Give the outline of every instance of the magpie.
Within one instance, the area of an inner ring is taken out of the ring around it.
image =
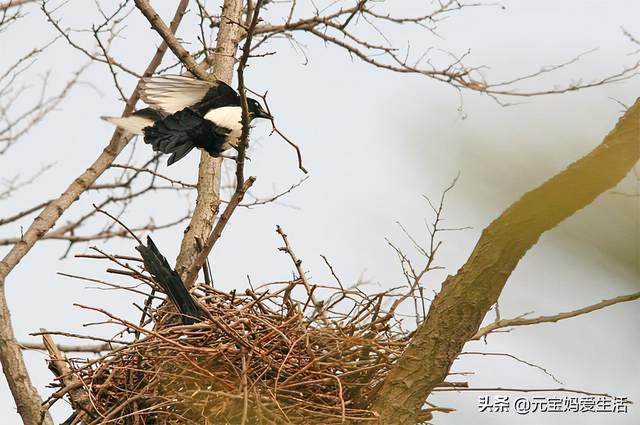
[[[142,256],[145,269],[150,273],[154,280],[162,289],[181,314],[183,324],[192,324],[201,321],[206,320],[207,316],[205,312],[186,288],[177,272],[170,266],[166,259],[159,251],[157,247],[151,238],[147,236],[147,247],[143,243],[136,248]]]
[[[143,134],[145,143],[151,145],[154,151],[171,154],[166,165],[170,165],[184,157],[194,148],[201,148],[214,157],[219,157],[221,153],[233,147],[237,147],[242,130],[242,112],[240,96],[233,88],[221,81],[205,81],[186,76],[176,75],[161,75],[143,78],[140,90],[140,97],[149,107],[137,111],[128,117],[101,117],[105,120],[116,125],[133,134]],[[258,101],[252,98],[247,98],[249,120],[256,118],[272,119],[271,115],[264,110]]]

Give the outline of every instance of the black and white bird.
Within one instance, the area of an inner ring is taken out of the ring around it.
[[[129,117],[102,117],[103,119],[116,125],[131,133],[144,136],[144,142],[152,146],[153,150],[171,155],[166,165],[170,165],[184,157],[194,148],[201,148],[216,158],[226,150],[237,146],[242,132],[242,112],[240,96],[232,87],[220,81],[211,82],[180,75],[163,75],[144,78],[141,86],[140,97],[150,107],[137,111]],[[259,118],[272,119],[256,99],[247,98],[249,119]]]

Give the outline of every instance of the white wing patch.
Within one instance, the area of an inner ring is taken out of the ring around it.
[[[141,99],[150,106],[156,109],[160,109],[168,113],[174,113],[199,102],[206,94],[209,89],[215,86],[215,83],[208,82],[181,75],[162,75],[144,78],[141,87]]]
[[[111,123],[116,125],[133,134],[142,134],[142,130],[146,127],[154,124],[154,120],[150,118],[146,117],[136,116],[131,116],[127,117],[100,117],[104,120]]]
[[[223,146],[224,150],[228,149],[233,146],[237,146],[240,137],[242,132],[242,108],[239,106],[225,106],[227,107],[222,107],[211,110],[204,116],[204,118],[211,121],[218,126],[226,128],[231,132],[227,135],[225,144]]]

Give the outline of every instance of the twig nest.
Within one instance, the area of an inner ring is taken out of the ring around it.
[[[328,309],[319,312],[305,303],[291,301],[291,290],[259,294],[249,292],[245,297],[202,288],[206,294],[199,299],[212,319],[187,326],[183,325],[152,331],[121,321],[124,326],[142,335],[138,340],[114,350],[98,360],[75,369],[88,390],[94,410],[91,414],[94,423],[131,424],[333,424],[377,420],[375,414],[368,409],[369,401],[405,343],[407,335],[388,326],[389,317],[379,314],[382,294],[368,299],[359,292],[341,295],[344,304],[349,300],[350,308],[338,314],[338,303],[323,303]]]

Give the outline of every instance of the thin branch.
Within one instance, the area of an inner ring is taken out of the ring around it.
[[[113,349],[113,344],[109,343],[103,343],[101,344],[82,345],[68,344],[55,344],[60,352],[82,353],[93,353],[97,354],[110,351]],[[19,344],[23,350],[47,350],[46,346],[42,343],[28,342],[19,342]]]
[[[409,43],[404,53],[395,47],[382,30],[390,24],[419,27],[438,37],[436,29],[438,24],[451,13],[465,8],[483,6],[502,6],[497,3],[464,3],[454,0],[436,2],[432,2],[434,9],[416,16],[399,16],[389,12],[383,13],[377,11],[378,2],[357,1],[354,6],[340,9],[332,13],[323,13],[317,10],[313,16],[293,20],[291,15],[283,24],[261,24],[255,29],[255,34],[262,37],[257,46],[274,37],[281,36],[292,39],[292,33],[299,32],[310,34],[327,44],[335,46],[347,52],[350,57],[359,59],[377,68],[403,74],[419,74],[448,84],[459,90],[465,89],[486,94],[502,105],[507,105],[498,98],[507,96],[528,97],[565,93],[623,81],[637,76],[640,68],[640,60],[610,75],[587,82],[571,82],[564,85],[542,90],[520,90],[515,85],[544,75],[572,65],[581,58],[583,54],[554,66],[545,67],[537,71],[503,81],[488,82],[480,72],[488,66],[470,66],[465,64],[469,51],[459,55],[430,46],[414,60]],[[360,18],[376,32],[383,41],[378,42],[363,38],[355,31],[355,23]],[[441,59],[433,54],[440,52],[446,61],[441,65],[435,65],[433,61]],[[635,38],[627,36],[633,43]]]
[[[28,3],[34,2],[36,0],[10,0],[6,2],[1,4],[0,5],[0,12],[5,11],[13,7],[17,7],[25,4]]]
[[[604,300],[598,303],[575,310],[546,316],[541,316],[529,319],[519,318],[498,320],[489,324],[479,329],[476,333],[470,340],[478,340],[497,330],[510,327],[523,326],[544,323],[552,323],[586,314],[617,304],[636,300],[640,298],[640,291],[636,293],[620,296],[610,299]]]
[[[206,73],[190,54],[181,44],[176,38],[173,31],[168,27],[157,13],[151,6],[147,0],[135,0],[135,4],[140,11],[147,19],[153,28],[162,38],[166,44],[176,56],[192,74],[203,80],[209,80],[210,76]]]
[[[524,393],[533,392],[542,392],[546,393],[551,392],[566,392],[594,396],[613,398],[612,395],[605,393],[598,393],[583,391],[583,390],[564,388],[516,388],[494,387],[470,387],[468,388],[435,388],[433,392],[448,391],[460,391],[483,392],[495,391],[498,392],[520,392]]]
[[[302,260],[298,259],[289,242],[287,235],[279,225],[276,226],[276,231],[281,237],[285,245],[284,247],[279,248],[279,250],[289,255],[298,273],[299,280],[303,283],[309,299],[313,304],[318,313],[322,312],[324,304],[318,300],[313,294],[315,287],[311,285],[306,276],[306,274],[302,266]]]
[[[243,185],[244,181],[244,164],[248,142],[250,123],[244,79],[244,73],[250,53],[253,36],[258,20],[260,10],[262,6],[263,0],[257,0],[252,15],[247,10],[247,20],[250,16],[250,24],[246,35],[241,57],[239,63],[237,72],[238,78],[238,94],[239,92],[242,111],[242,130],[237,149],[236,164],[236,186],[239,187]],[[248,2],[251,6],[251,1]]]
[[[461,355],[470,355],[493,356],[497,356],[508,357],[528,366],[538,369],[551,378],[560,385],[565,385],[557,378],[546,369],[538,365],[524,360],[514,355],[506,353],[484,352],[466,351],[461,353]]]

